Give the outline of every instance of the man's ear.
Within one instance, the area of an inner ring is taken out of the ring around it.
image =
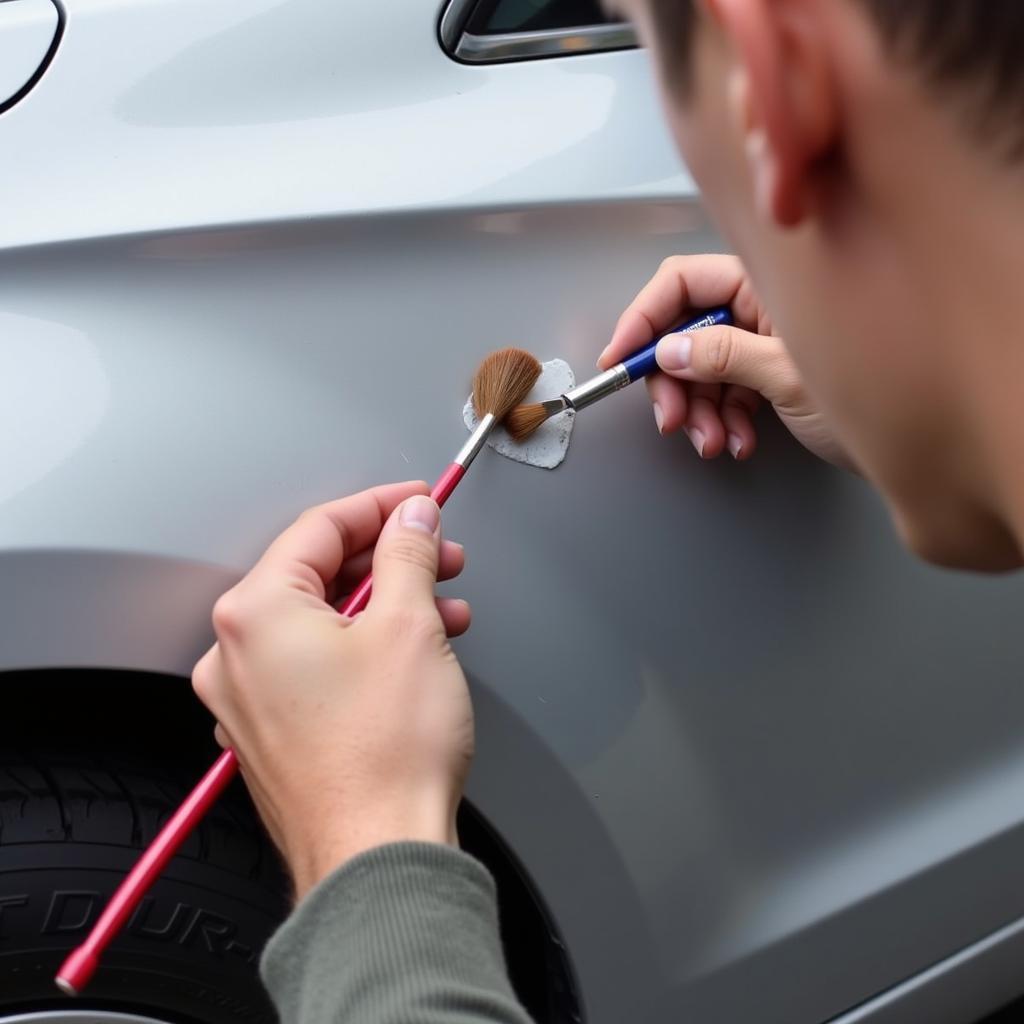
[[[822,169],[837,140],[839,113],[829,57],[829,40],[821,14],[822,5],[814,0],[701,0],[706,12],[724,36],[735,63],[730,102],[738,131],[742,134],[753,181],[756,206],[762,217],[782,227],[796,227],[814,212],[823,183]]]

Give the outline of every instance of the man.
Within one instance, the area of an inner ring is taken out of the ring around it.
[[[1022,270],[1024,258],[1024,4],[1000,0],[619,0],[654,54],[673,131],[709,207],[738,255],[670,258],[624,313],[599,363],[608,365],[698,308],[729,303],[738,326],[673,336],[659,345],[660,374],[649,381],[659,431],[684,429],[702,457],[750,458],[757,442],[751,414],[765,398],[800,441],[823,458],[855,468],[879,488],[906,543],[924,558],[946,565],[998,570],[1020,566],[1024,544],[1024,427],[1018,394],[1024,370]],[[307,512],[214,609],[218,643],[196,667],[195,687],[217,718],[219,739],[234,746],[257,805],[292,871],[300,904],[266,950],[262,971],[285,1021],[523,1022],[502,965],[491,879],[481,866],[458,850],[453,818],[474,744],[466,682],[446,640],[469,627],[464,603],[434,600],[434,581],[460,572],[462,550],[440,539],[438,511],[419,483],[378,488]],[[335,615],[329,600],[366,569],[377,533],[374,595],[366,612],[352,623]]]

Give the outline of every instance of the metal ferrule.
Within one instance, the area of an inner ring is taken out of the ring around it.
[[[493,413],[488,413],[483,417],[466,442],[455,457],[453,461],[465,468],[469,466],[485,445],[488,437],[497,422]]]
[[[555,399],[546,400],[540,403],[544,409],[546,417],[549,418],[564,412],[572,407],[563,395]]]
[[[615,366],[568,391],[562,396],[571,408],[579,410],[621,389],[630,383],[629,375],[624,365],[620,363]]]

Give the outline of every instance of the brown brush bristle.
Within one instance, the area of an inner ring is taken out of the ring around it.
[[[514,407],[505,418],[504,426],[510,436],[516,441],[522,441],[531,435],[547,420],[548,416],[543,403],[534,403]]]
[[[492,353],[482,361],[473,379],[473,407],[478,419],[490,412],[500,421],[525,398],[541,373],[541,366],[534,356],[523,350],[515,348],[507,348]]]

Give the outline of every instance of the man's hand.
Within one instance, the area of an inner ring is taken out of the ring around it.
[[[216,717],[218,742],[234,749],[257,808],[291,868],[299,897],[342,863],[364,850],[392,841],[417,840],[456,845],[455,815],[474,745],[473,717],[465,678],[447,639],[468,629],[470,614],[466,602],[434,598],[435,581],[455,577],[464,565],[461,546],[440,540],[439,510],[422,482],[383,486],[310,509],[277,538],[249,574],[217,602],[212,615],[217,641],[196,666],[192,679],[195,691]],[[372,560],[374,590],[366,611],[352,619],[341,617],[332,606],[368,572]]]
[[[662,372],[646,379],[659,431],[666,435],[683,427],[702,458],[714,458],[727,448],[735,459],[747,459],[754,453],[757,437],[752,418],[763,397],[772,404],[783,423],[806,448],[827,461],[853,468],[830,428],[809,397],[781,338],[774,336],[771,325],[738,258],[725,255],[670,256],[620,317],[611,342],[598,359],[598,367],[607,368],[700,309],[723,305],[731,307],[737,327],[713,326],[689,333],[673,335],[659,343],[657,357]]]

